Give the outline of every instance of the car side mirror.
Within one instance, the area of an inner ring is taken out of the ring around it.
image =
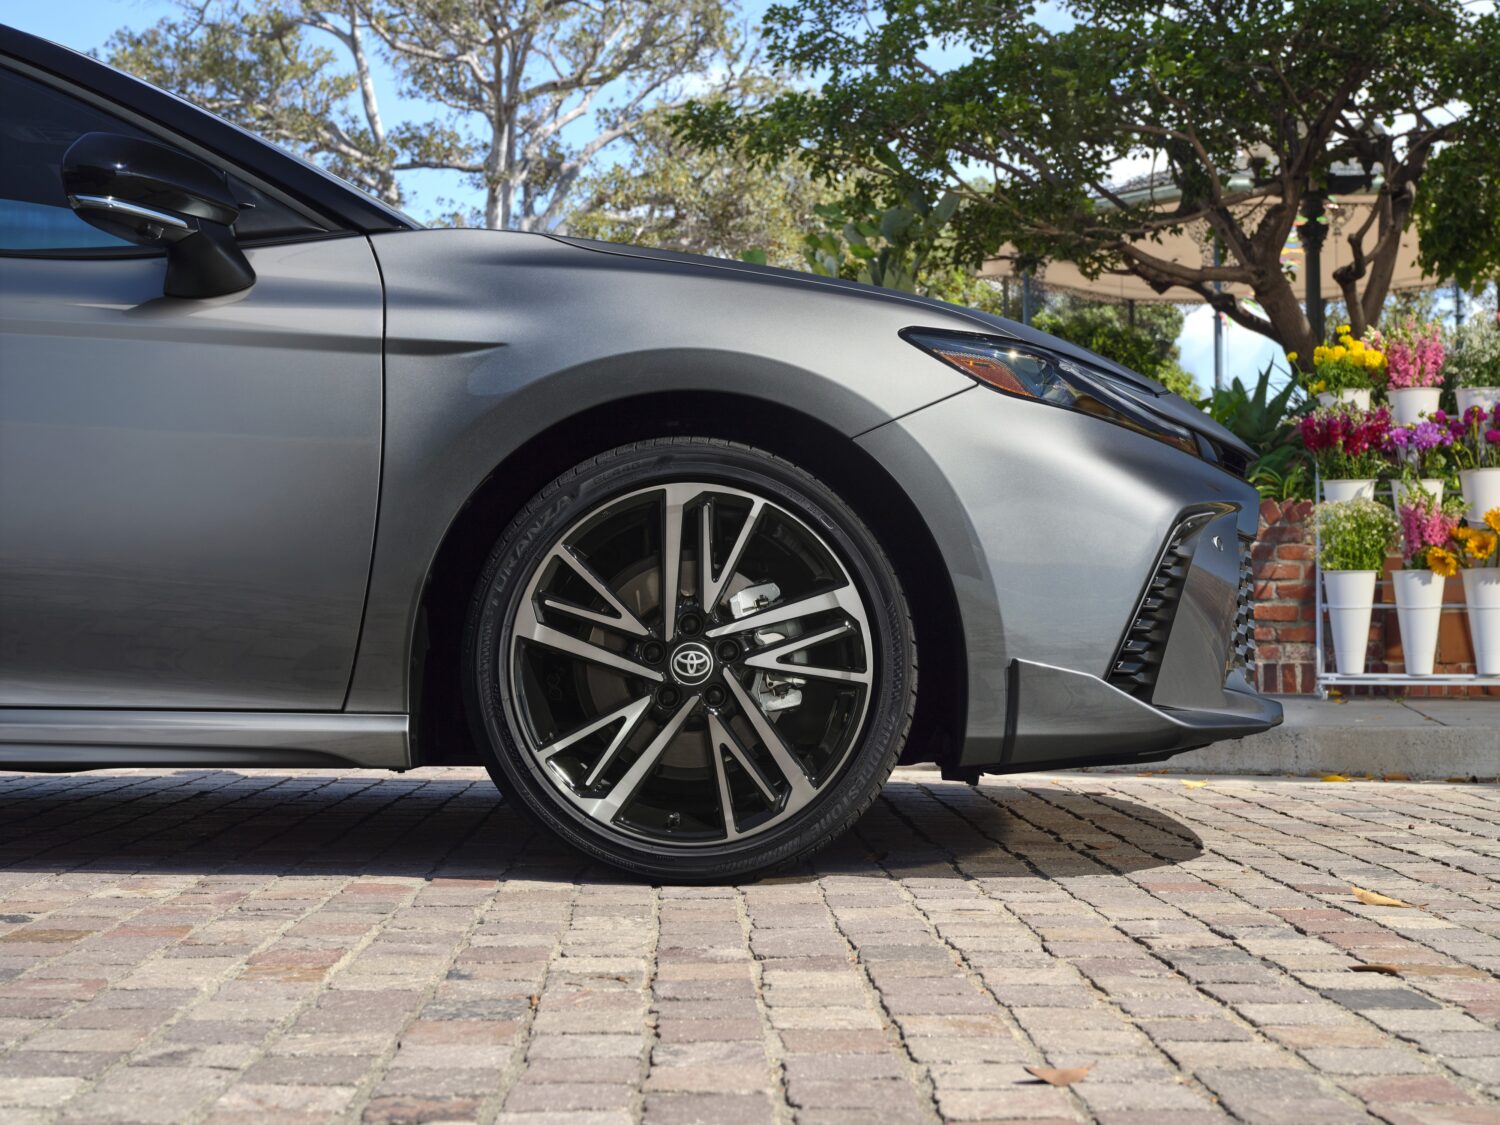
[[[187,298],[216,297],[240,291],[254,284],[256,274],[238,245],[231,228],[241,209],[223,172],[172,148],[148,140],[95,131],[78,137],[64,154],[60,172],[67,200],[81,219],[108,233],[140,246],[166,246],[168,263],[164,291],[167,296]]]

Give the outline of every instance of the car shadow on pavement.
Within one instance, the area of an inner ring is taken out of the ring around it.
[[[181,770],[83,775],[0,775],[0,880],[5,874],[77,872],[200,875],[385,876],[615,883],[635,880],[584,858],[533,827],[476,771],[446,771],[435,776]],[[893,780],[850,832],[820,854],[774,878],[800,882],[832,875],[889,878],[985,879],[1067,875],[1125,874],[1184,862],[1202,854],[1202,842],[1184,825],[1160,811],[1119,797],[1084,792],[1054,783],[1022,786]]]

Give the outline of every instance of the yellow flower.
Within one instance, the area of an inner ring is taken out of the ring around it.
[[[1456,574],[1459,568],[1457,556],[1440,547],[1430,547],[1427,553],[1427,566],[1438,576],[1446,578]]]
[[[1489,509],[1485,514],[1484,521],[1489,528],[1495,532],[1500,533],[1500,507]]]
[[[1327,387],[1326,381],[1320,379],[1315,382],[1311,388],[1312,393],[1317,394],[1323,393]]]
[[[1359,340],[1354,340],[1349,346],[1351,351],[1356,355],[1362,356],[1366,350],[1366,346],[1364,342]]]
[[[1298,360],[1299,356],[1298,352],[1294,351],[1290,351],[1285,354],[1288,361],[1294,363]]]
[[[1348,335],[1352,330],[1350,325],[1345,324],[1337,327],[1336,332],[1341,335]]]
[[[1452,530],[1451,537],[1462,544],[1466,544],[1473,536],[1477,534],[1475,530],[1464,525],[1459,525]]]
[[[1494,553],[1500,541],[1500,536],[1492,532],[1480,532],[1472,535],[1467,544],[1467,553],[1477,560],[1482,561],[1489,559]]]
[[[1351,347],[1353,342],[1351,337],[1347,335],[1340,335],[1338,338],[1338,342],[1341,347],[1347,348]]]
[[[1347,349],[1341,345],[1332,349],[1331,354],[1331,358],[1336,361],[1344,359],[1347,354]]]

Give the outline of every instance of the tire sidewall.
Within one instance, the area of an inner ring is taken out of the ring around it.
[[[634,872],[668,880],[701,881],[775,868],[829,841],[867,805],[892,770],[906,735],[915,667],[910,622],[898,580],[879,543],[849,507],[820,481],[783,459],[740,445],[704,439],[665,439],[614,449],[564,474],[535,497],[501,535],[478,581],[466,629],[465,690],[480,747],[495,778],[536,820],[586,855]],[[672,849],[604,829],[553,787],[538,756],[529,749],[512,687],[508,656],[515,618],[532,575],[559,537],[581,517],[631,492],[685,479],[720,484],[754,493],[791,512],[822,538],[849,574],[866,606],[873,685],[861,732],[839,770],[808,805],[785,822],[740,842]]]

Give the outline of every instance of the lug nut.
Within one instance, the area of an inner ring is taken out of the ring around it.
[[[680,701],[681,696],[679,691],[674,687],[668,686],[662,688],[659,693],[658,698],[661,705],[668,708],[675,707]]]
[[[665,646],[659,642],[653,640],[644,644],[641,650],[641,655],[646,662],[653,664],[659,663],[665,657]]]
[[[720,642],[716,649],[719,660],[729,662],[738,658],[741,651],[738,642],[731,640],[725,640]]]
[[[695,613],[686,613],[679,619],[679,631],[684,634],[691,635],[698,633],[702,627],[702,619]]]
[[[711,706],[720,706],[727,700],[727,693],[721,685],[715,684],[709,686],[704,692],[704,700]]]

